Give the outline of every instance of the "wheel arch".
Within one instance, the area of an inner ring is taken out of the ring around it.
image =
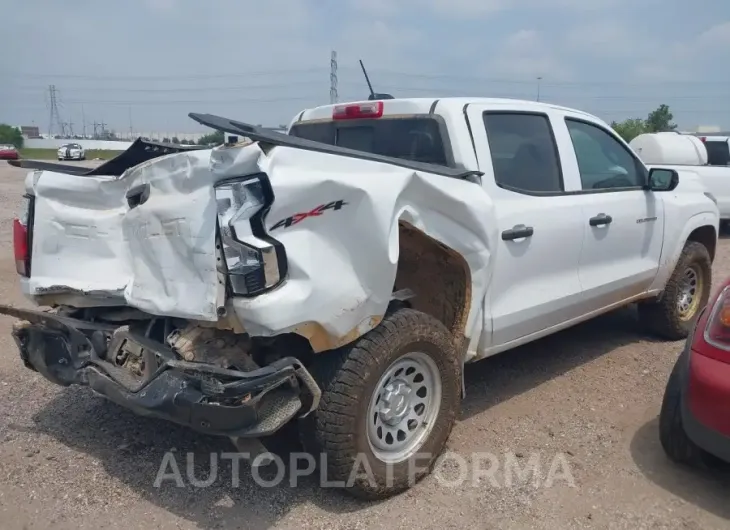
[[[710,255],[711,260],[714,261],[716,251],[718,234],[714,227],[709,225],[704,225],[694,229],[687,238],[687,241],[694,241],[699,243],[706,247]]]
[[[415,295],[408,302],[413,309],[429,314],[441,321],[452,334],[457,344],[463,340],[470,307],[472,286],[471,273],[468,263],[461,254],[402,219],[398,224],[399,240],[399,256],[393,292],[408,289]]]

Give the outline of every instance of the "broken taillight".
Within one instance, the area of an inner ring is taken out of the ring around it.
[[[704,330],[696,330],[692,349],[703,355],[730,364],[730,287],[726,284],[713,301],[711,300],[707,307],[708,314],[704,323]],[[698,324],[702,325],[702,319]]]
[[[13,242],[16,270],[21,276],[29,277],[30,273],[30,260],[31,256],[30,237],[30,233],[32,198],[29,196],[23,196],[24,203],[21,210],[20,216],[13,220]]]

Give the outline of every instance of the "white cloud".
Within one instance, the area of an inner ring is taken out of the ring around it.
[[[581,24],[568,31],[561,43],[561,50],[567,55],[589,55],[593,57],[612,59],[629,59],[652,52],[654,47],[639,33],[635,32],[623,21],[602,21],[594,24]]]
[[[656,41],[652,42],[655,52],[650,57],[643,57],[641,61],[632,68],[634,75],[641,80],[655,82],[688,81],[697,80],[708,73],[713,71],[713,66],[720,65],[726,66],[727,60],[727,51],[730,46],[730,22],[724,22],[711,27],[697,35],[685,40],[674,39],[671,43],[666,44]]]
[[[502,43],[494,46],[494,53],[484,68],[493,77],[510,77],[514,79],[531,80],[541,77],[553,80],[566,80],[571,78],[571,73],[568,67],[559,60],[552,47],[539,31],[523,29],[512,34]]]
[[[407,13],[426,9],[440,16],[445,16],[458,19],[476,17],[489,17],[501,12],[514,11],[540,10],[586,11],[590,12],[603,10],[616,9],[629,2],[626,0],[392,0],[388,2],[384,0],[351,0],[354,7],[382,16]],[[647,0],[654,3],[660,0]]]

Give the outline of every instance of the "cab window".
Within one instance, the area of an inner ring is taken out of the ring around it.
[[[496,185],[512,191],[526,193],[554,193],[563,191],[562,175],[556,146],[548,117],[543,114],[503,112],[485,112],[483,118],[492,159]]]
[[[599,190],[615,188],[630,188],[643,187],[646,181],[646,170],[627,148],[608,132],[595,125],[572,119],[565,119],[568,128],[576,156],[583,190]]]

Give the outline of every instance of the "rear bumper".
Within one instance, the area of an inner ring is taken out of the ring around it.
[[[304,366],[296,358],[284,358],[262,368],[247,372],[222,368],[212,364],[182,361],[165,345],[126,331],[114,333],[108,347],[111,357],[125,342],[143,348],[145,364],[150,367],[140,378],[102,358],[94,344],[104,343],[111,335],[115,327],[81,321],[40,311],[29,311],[0,305],[0,314],[7,314],[24,320],[14,325],[13,334],[25,366],[38,372],[54,383],[65,386],[74,384],[88,386],[97,393],[140,415],[165,419],[208,434],[236,437],[262,437],[272,434],[293,418],[306,415],[319,405],[320,390]]]

